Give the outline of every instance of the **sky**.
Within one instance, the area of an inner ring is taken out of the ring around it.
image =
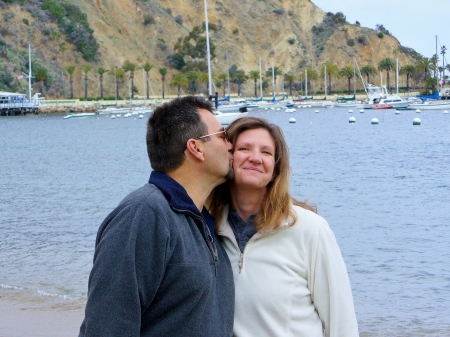
[[[310,0],[317,6],[326,12],[341,12],[345,15],[348,22],[353,24],[358,20],[363,27],[375,29],[377,24],[381,24],[394,36],[398,39],[402,46],[408,47],[412,48],[424,56],[431,58],[436,52],[436,36],[438,36],[438,53],[442,63],[442,59],[440,54],[441,46],[446,46],[448,52],[445,57],[446,64],[450,62],[450,0],[436,0],[430,1],[408,0],[378,0],[374,1],[360,0]]]

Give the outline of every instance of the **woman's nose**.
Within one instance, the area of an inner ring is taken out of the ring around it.
[[[260,163],[262,162],[261,155],[259,152],[252,151],[250,158],[250,160],[251,162]]]

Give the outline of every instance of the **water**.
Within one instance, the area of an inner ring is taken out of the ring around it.
[[[290,148],[292,168],[291,190],[297,198],[309,200],[328,221],[336,236],[346,262],[351,281],[361,336],[450,336],[450,212],[447,205],[450,195],[450,116],[436,110],[418,114],[410,110],[395,116],[393,110],[348,113],[346,109],[322,109],[316,114],[313,109],[302,109],[290,115],[282,111],[253,111],[250,115],[261,116],[282,126]],[[145,145],[146,119],[126,119],[112,120],[106,117],[63,120],[62,115],[40,116],[0,117],[0,232],[0,293],[30,301],[49,301],[58,305],[81,305],[85,302],[88,276],[92,263],[96,231],[104,218],[126,194],[146,183],[150,172]],[[414,117],[422,118],[422,126],[412,126]],[[350,116],[356,116],[356,124],[347,123]],[[379,125],[370,125],[373,117],[379,118]],[[290,117],[296,117],[297,124],[288,123]]]

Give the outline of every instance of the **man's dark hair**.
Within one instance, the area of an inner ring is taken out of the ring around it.
[[[206,134],[208,130],[207,126],[202,120],[197,109],[206,109],[212,113],[213,109],[211,103],[200,97],[194,96],[187,96],[172,100],[157,107],[148,121],[147,136],[146,135],[147,150],[151,165],[154,170],[159,172],[168,173],[178,168],[183,162],[185,157],[184,152],[186,148],[187,139],[200,137]]]

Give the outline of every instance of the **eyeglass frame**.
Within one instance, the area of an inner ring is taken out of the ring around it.
[[[226,129],[225,127],[223,130],[217,132],[202,136],[195,138],[196,139],[200,139],[198,140],[202,139],[215,135],[222,134],[222,132],[225,136],[225,138],[228,142],[229,141],[229,137]]]

